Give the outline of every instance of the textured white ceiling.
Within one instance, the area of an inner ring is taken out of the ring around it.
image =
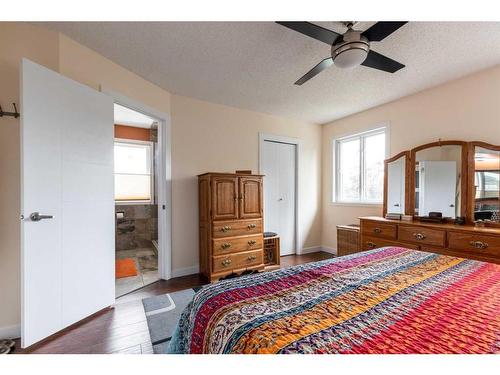
[[[236,107],[317,123],[325,123],[393,100],[500,63],[500,22],[410,22],[381,42],[371,44],[373,49],[406,65],[401,71],[391,74],[361,66],[350,70],[342,70],[332,67],[302,86],[293,86],[295,81],[322,59],[329,56],[330,48],[325,44],[271,22],[121,22],[117,23],[95,22],[43,23],[48,27],[61,32],[172,93]],[[338,22],[318,22],[323,26],[342,33],[346,29]],[[354,27],[364,31],[374,22],[361,22]]]

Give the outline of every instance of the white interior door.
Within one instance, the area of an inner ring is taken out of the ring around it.
[[[296,253],[295,228],[295,209],[296,179],[295,175],[296,171],[296,145],[285,143],[269,141],[263,141],[261,163],[262,161],[261,173],[265,175],[264,186],[264,221],[265,231],[277,232],[280,237],[280,255],[288,255]]]
[[[457,165],[455,161],[423,161],[419,163],[420,169],[419,215],[429,215],[429,212],[442,212],[443,217],[450,217],[454,218],[456,215],[455,202],[457,178]]]
[[[22,180],[21,191],[22,271],[22,346],[26,347],[114,303],[114,213],[113,150],[113,102],[111,98],[24,58],[21,68],[21,152]],[[49,217],[37,217],[36,212]]]

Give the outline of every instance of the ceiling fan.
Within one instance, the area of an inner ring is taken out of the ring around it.
[[[333,64],[340,68],[351,68],[360,65],[392,73],[401,69],[406,66],[370,49],[370,43],[381,41],[407,23],[407,21],[402,22],[388,21],[386,22],[378,22],[365,31],[353,30],[355,22],[343,22],[348,30],[342,34],[308,22],[275,22],[281,25],[325,43],[331,46],[331,57],[326,58],[319,63],[294,83],[297,85],[303,84]]]

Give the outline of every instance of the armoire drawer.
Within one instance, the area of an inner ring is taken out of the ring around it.
[[[262,219],[254,219],[256,220],[232,221],[226,221],[214,222],[212,227],[213,229],[213,238],[220,238],[245,235],[257,234],[262,232]]]
[[[263,236],[260,234],[256,235],[242,237],[238,237],[224,238],[213,240],[212,245],[212,251],[213,255],[219,255],[230,254],[239,252],[263,248]]]
[[[448,247],[451,249],[463,250],[469,253],[473,253],[485,255],[500,256],[500,237],[484,235],[479,236],[472,233],[468,233],[448,232]]]
[[[400,225],[398,229],[398,239],[402,241],[420,243],[433,246],[445,247],[446,232],[443,230],[426,228],[421,226],[404,226]]]
[[[239,253],[213,257],[213,271],[216,272],[234,269],[240,269],[253,266],[258,265],[263,263],[263,250],[261,249],[252,251],[242,252]]]
[[[376,237],[390,239],[397,239],[397,225],[388,223],[373,222],[367,221],[363,221],[362,226],[362,231],[364,235],[367,235],[372,237]]]

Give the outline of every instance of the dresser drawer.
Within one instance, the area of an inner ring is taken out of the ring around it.
[[[412,242],[424,244],[434,246],[445,247],[446,232],[443,230],[426,228],[421,226],[399,226],[398,235],[398,239],[402,241]]]
[[[397,239],[397,225],[395,224],[385,223],[379,222],[363,221],[362,226],[362,233],[365,235],[375,237],[390,239]]]
[[[411,248],[415,249],[419,246],[414,246],[407,244],[403,244],[396,242],[398,241],[393,241],[381,238],[367,236],[363,236],[361,246],[362,251],[365,251],[388,246],[395,246],[400,247]]]
[[[489,256],[500,256],[500,237],[484,235],[477,235],[470,233],[448,232],[448,247],[451,249],[455,249],[465,251],[469,253],[479,254]]]
[[[213,238],[220,238],[236,236],[255,234],[262,233],[262,222],[261,218],[256,220],[232,221],[226,221],[214,222],[212,227],[213,229]]]
[[[258,249],[258,250],[242,252],[233,254],[218,256],[213,256],[213,271],[216,272],[234,269],[241,269],[261,264],[263,263],[263,249]]]
[[[235,237],[212,240],[213,248],[213,255],[221,255],[263,248],[263,237],[261,233],[257,235],[248,236],[242,237]]]

